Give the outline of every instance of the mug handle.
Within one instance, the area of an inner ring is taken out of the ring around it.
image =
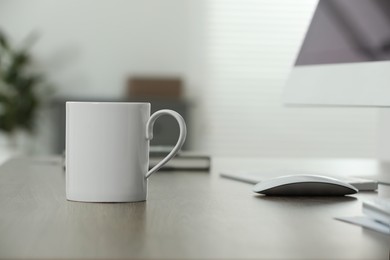
[[[178,153],[185,141],[187,133],[187,130],[185,122],[182,116],[178,113],[172,110],[164,109],[156,112],[152,114],[152,115],[149,119],[146,126],[146,139],[148,140],[152,140],[153,138],[153,127],[155,122],[160,116],[165,115],[169,115],[175,118],[177,121],[179,125],[180,132],[178,140],[176,144],[169,154],[151,169],[149,170],[145,176],[146,180],[152,174],[156,172],[158,170],[170,160]]]

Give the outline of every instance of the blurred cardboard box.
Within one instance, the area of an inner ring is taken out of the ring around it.
[[[134,77],[129,79],[128,84],[128,98],[131,99],[180,99],[182,96],[182,80],[179,78],[162,78],[140,77]]]

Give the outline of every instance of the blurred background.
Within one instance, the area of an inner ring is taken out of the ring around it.
[[[1,55],[0,80],[4,86],[15,84],[21,89],[34,88],[34,94],[10,94],[22,108],[4,119],[10,124],[1,126],[0,151],[2,157],[15,152],[34,154],[61,154],[64,148],[64,102],[68,100],[101,101],[151,101],[153,110],[172,108],[183,114],[188,124],[189,136],[184,149],[216,156],[333,157],[348,157],[377,158],[380,139],[377,108],[300,108],[284,107],[282,100],[283,88],[293,65],[317,2],[313,0],[285,1],[281,0],[163,0],[82,0],[0,0],[0,29],[7,44]],[[154,145],[172,145],[176,139],[176,124],[168,119],[157,125]],[[29,60],[16,67],[19,72],[10,76],[4,72],[21,58],[14,53],[28,54]],[[0,108],[0,114],[7,111],[4,100]],[[12,57],[4,60],[8,49]],[[34,113],[30,115],[25,114],[32,109]],[[24,121],[17,119],[24,115]]]

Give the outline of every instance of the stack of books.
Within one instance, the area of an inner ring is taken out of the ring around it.
[[[211,164],[210,156],[203,154],[195,152],[189,151],[180,151],[176,156],[165,164],[160,170],[169,170],[167,171],[176,170],[180,170],[201,171],[209,171]],[[159,162],[172,150],[172,147],[168,147],[162,146],[164,147],[151,147],[150,153],[149,166],[151,168],[155,166]]]
[[[390,235],[390,198],[378,198],[380,197],[374,199],[365,201],[363,203],[363,212],[364,216],[351,217],[341,218],[336,218],[339,220],[354,224],[380,232],[386,234]]]

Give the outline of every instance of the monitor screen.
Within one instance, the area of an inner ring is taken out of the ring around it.
[[[390,107],[390,0],[320,0],[314,14],[303,41],[284,91],[284,103],[292,105],[372,106],[377,107]]]
[[[337,63],[346,63],[390,60],[390,0],[320,0],[302,45],[296,61],[296,65],[332,64]]]

